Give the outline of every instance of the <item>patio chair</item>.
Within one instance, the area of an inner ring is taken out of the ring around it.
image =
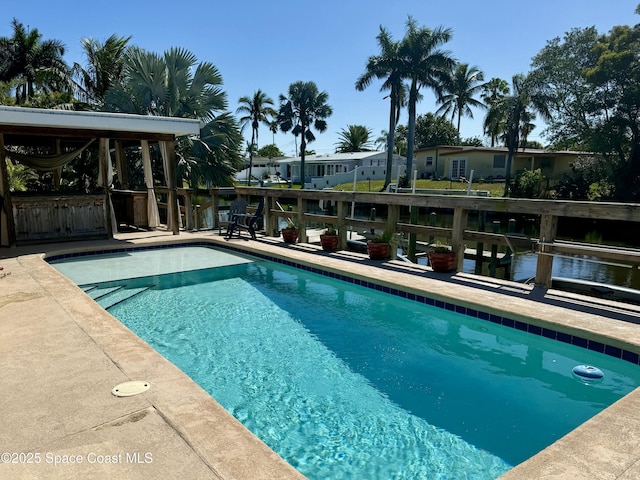
[[[230,220],[228,229],[226,239],[231,239],[235,231],[239,239],[241,236],[241,232],[244,231],[248,232],[253,240],[256,240],[255,227],[258,219],[262,216],[264,209],[264,198],[262,198],[259,203],[256,210],[253,214],[244,213],[230,214]]]
[[[235,198],[231,203],[228,211],[223,213],[227,213],[226,220],[219,220],[219,234],[221,234],[222,227],[225,226],[227,227],[226,235],[228,238],[234,215],[246,214],[247,208],[247,202],[242,198]]]

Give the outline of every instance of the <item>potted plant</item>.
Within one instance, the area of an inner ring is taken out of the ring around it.
[[[394,231],[385,229],[382,234],[372,237],[367,243],[367,249],[370,259],[377,260],[381,260],[388,259],[391,255],[391,248],[394,238]]]
[[[298,228],[295,222],[292,218],[286,218],[287,226],[280,231],[285,242],[286,243],[293,244],[297,241],[299,232],[298,233]]]
[[[450,272],[456,269],[456,253],[452,251],[450,246],[438,244],[428,252],[429,264],[435,272]]]
[[[339,237],[336,230],[333,226],[328,226],[324,233],[320,235],[321,245],[324,251],[334,251],[338,249],[339,243]]]

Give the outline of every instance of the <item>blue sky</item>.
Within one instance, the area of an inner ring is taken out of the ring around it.
[[[111,35],[132,36],[131,43],[159,54],[172,47],[182,47],[194,53],[199,60],[213,63],[222,73],[230,111],[235,112],[240,97],[261,89],[277,102],[280,94],[285,93],[291,83],[298,80],[313,81],[328,94],[334,113],[328,120],[328,127],[309,147],[319,153],[333,153],[339,131],[351,124],[367,125],[377,138],[388,122],[388,101],[379,90],[380,82],[375,82],[364,92],[355,91],[354,82],[364,72],[367,57],[378,53],[376,37],[382,24],[398,39],[402,37],[408,15],[412,15],[421,26],[433,27],[441,25],[453,29],[453,38],[446,46],[459,61],[478,66],[488,79],[497,76],[509,81],[514,73],[528,73],[532,57],[544,47],[547,41],[575,27],[596,26],[599,32],[606,33],[615,25],[639,23],[640,17],[633,14],[639,0],[539,0],[534,3],[515,0],[451,0],[447,2],[428,0],[343,0],[305,1],[277,0],[271,3],[262,0],[224,1],[112,0],[108,2],[20,0],[3,0],[0,36],[12,35],[11,22],[14,17],[27,26],[38,29],[45,39],[56,39],[66,43],[66,63],[85,63],[80,43],[82,37],[92,37],[102,41]],[[482,136],[483,111],[474,111],[474,119],[462,118],[461,133],[463,137]],[[285,154],[294,155],[294,135],[277,133],[274,141]],[[418,106],[418,114],[437,110],[433,95],[427,92]],[[272,133],[261,127],[259,146],[273,142]],[[530,138],[539,138],[542,128],[538,127]],[[406,124],[408,115],[403,111],[400,121]],[[244,138],[251,138],[248,128]]]

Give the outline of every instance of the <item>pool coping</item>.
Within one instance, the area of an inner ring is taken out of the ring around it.
[[[634,355],[640,354],[640,328],[632,322],[640,317],[640,309],[605,301],[593,302],[577,295],[564,295],[551,291],[540,292],[533,288],[509,282],[461,274],[435,274],[425,267],[394,262],[371,262],[363,256],[352,252],[325,253],[311,245],[286,246],[276,239],[262,239],[250,242],[238,241],[227,242],[215,235],[207,234],[180,238],[146,239],[133,244],[132,248],[161,246],[172,249],[176,244],[208,244],[260,256],[313,271],[320,264],[326,274],[380,289],[418,301],[430,299],[447,309],[461,308],[489,315],[485,319],[517,328],[521,323],[555,332],[556,340],[563,341],[558,335],[569,335],[616,348]],[[502,478],[626,478],[640,457],[630,445],[640,445],[640,418],[635,412],[640,401],[640,394],[636,390],[537,455],[511,470]],[[114,319],[74,285],[69,285],[57,277],[49,287],[55,293],[60,283],[68,298],[65,305],[83,327],[89,311],[94,316],[99,309],[102,323],[113,323]],[[598,457],[607,460],[596,463],[576,454],[571,447],[581,440],[590,439],[589,446],[598,449]],[[49,250],[60,254],[110,249],[110,245],[60,245]],[[22,258],[27,264],[43,263],[43,255]],[[136,339],[128,339],[149,356],[146,345],[129,332]],[[624,436],[617,430],[608,427],[619,424],[621,418],[625,420]],[[103,331],[95,334],[100,342],[108,342]],[[79,298],[83,307],[79,310],[71,305]],[[606,439],[596,442],[592,439],[602,437],[604,431]],[[122,371],[124,363],[115,356]],[[46,270],[45,266],[38,264],[37,270]],[[212,478],[235,478],[231,476],[216,476]],[[536,315],[526,313],[533,308]],[[93,303],[97,308],[90,308],[88,303]],[[234,458],[235,463],[245,460]]]

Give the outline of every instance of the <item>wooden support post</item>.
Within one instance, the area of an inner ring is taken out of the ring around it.
[[[492,277],[496,277],[496,272],[498,264],[498,245],[493,244],[491,247],[491,257],[489,265],[489,275]],[[500,221],[493,221],[493,233],[498,233],[500,229]]]
[[[305,211],[306,213],[307,200],[301,197],[298,197],[297,205],[298,209],[297,216],[297,220],[299,232],[299,243],[307,243],[308,241],[306,230],[306,222],[304,216]]]
[[[209,194],[211,198],[212,222],[212,226],[214,230],[220,228],[219,217],[219,197],[217,189],[209,189]]]
[[[537,263],[535,280],[535,284],[547,288],[551,288],[552,278],[553,257],[550,255],[539,254],[537,258]],[[558,217],[553,215],[545,214],[541,215],[540,230],[540,243],[551,243],[555,241],[557,231]],[[540,245],[540,253],[545,253],[545,245]]]
[[[437,215],[435,212],[431,212],[430,214],[429,223],[430,226],[435,227],[436,225]],[[428,237],[428,242],[429,244],[433,244],[434,240],[434,235],[433,237],[432,235]]]
[[[344,220],[346,215],[347,207],[347,203],[343,201],[337,201],[337,222],[335,226],[338,233],[339,239],[339,249],[344,250],[347,248],[347,233]]]
[[[385,225],[385,230],[389,231],[394,232],[394,239],[392,240],[391,247],[390,257],[392,260],[397,258],[397,242],[395,237],[396,227],[398,222],[400,218],[400,205],[388,205],[388,213]]]
[[[173,226],[172,231],[173,235],[178,235],[180,226],[180,214],[178,206],[177,193],[177,172],[176,167],[175,146],[173,141],[165,141],[167,156],[167,161],[168,169],[167,176],[169,180],[169,186],[168,199],[169,209],[168,214],[172,214],[173,220]]]
[[[4,136],[0,133],[0,194],[4,199],[3,204],[0,208],[0,246],[10,246],[14,245],[16,241],[15,226],[13,212],[13,207],[10,194],[8,180],[8,174],[6,164],[6,158],[4,144]]]
[[[416,257],[416,253],[417,235],[414,233],[409,233],[408,238],[408,249],[407,256],[412,262],[416,263],[417,259]],[[419,208],[415,206],[410,206],[410,224],[418,224],[418,218]]]
[[[190,190],[186,189],[184,194],[185,210],[185,227],[187,231],[193,230],[193,215],[192,196]]]
[[[454,210],[453,224],[452,229],[452,237],[451,241],[452,249],[456,254],[456,263],[457,261],[456,271],[460,272],[463,271],[464,253],[465,247],[463,238],[465,229],[466,229],[468,216],[468,210],[464,209],[460,207],[456,207]]]
[[[99,143],[99,163],[101,170],[101,176],[100,181],[103,186],[105,197],[105,219],[108,238],[113,238],[113,226],[111,216],[111,205],[109,191],[109,187],[107,179],[108,173],[108,164],[111,160],[109,157],[109,138],[100,138]]]
[[[476,261],[474,271],[475,275],[481,275],[484,258],[484,246],[483,242],[477,242],[476,247]],[[484,232],[486,227],[486,211],[479,211],[478,216],[478,231]]]

